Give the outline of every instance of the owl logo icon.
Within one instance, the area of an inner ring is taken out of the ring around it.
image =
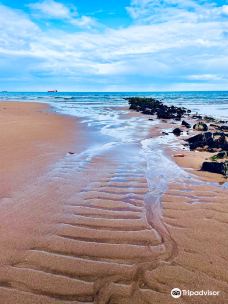
[[[171,290],[171,296],[176,299],[181,297],[182,293],[182,292],[179,288],[175,288]]]

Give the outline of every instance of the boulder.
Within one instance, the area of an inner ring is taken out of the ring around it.
[[[184,120],[182,121],[182,125],[186,127],[187,128],[191,128],[191,125],[187,122]]]
[[[179,136],[180,136],[183,131],[179,128],[176,128],[172,131],[174,135]]]
[[[193,126],[193,128],[194,130],[199,131],[208,131],[208,127],[207,124],[203,123],[204,122],[200,122],[196,124]]]
[[[205,171],[213,173],[222,174],[226,176],[227,178],[228,174],[228,161],[224,161],[226,162],[220,162],[222,163],[216,162],[204,162],[201,169],[203,171]]]
[[[200,148],[204,148],[206,145],[206,151],[213,152],[218,151],[218,149],[225,150],[223,151],[228,151],[228,147],[227,134],[226,134],[222,132],[210,133],[212,132],[204,132],[206,133],[202,133],[189,138],[186,140],[189,144],[190,150],[194,150]]]
[[[220,127],[220,130],[223,131],[228,131],[228,126],[224,125]]]

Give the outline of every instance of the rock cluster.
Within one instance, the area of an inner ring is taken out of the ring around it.
[[[128,100],[128,101],[130,105],[130,109],[135,110],[144,114],[151,115],[157,115],[157,118],[162,119],[173,119],[180,120],[187,112],[190,113],[191,111],[186,109],[182,107],[170,106],[164,104],[160,101],[153,98],[132,97],[130,97],[125,99]]]
[[[205,151],[215,153],[215,152],[220,152],[211,157],[211,162],[207,161],[202,164],[201,170],[222,174],[228,178],[228,161],[226,160],[228,156],[228,132],[228,125],[220,125],[228,122],[224,121],[220,121],[208,116],[203,117],[203,116],[196,114],[190,116],[191,111],[183,107],[169,106],[164,104],[160,101],[153,98],[131,97],[126,99],[130,105],[130,109],[140,112],[147,115],[157,115],[157,118],[162,119],[168,119],[181,120],[182,117],[189,118],[196,121],[192,128],[191,124],[184,120],[182,120],[180,128],[176,127],[172,132],[175,136],[179,136],[183,133],[183,128],[192,129],[200,134],[198,134],[186,139],[187,144],[191,150]],[[209,131],[208,123],[210,123],[210,130],[214,129],[213,133]],[[164,131],[163,134],[168,135]]]

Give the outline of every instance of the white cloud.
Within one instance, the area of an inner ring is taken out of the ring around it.
[[[228,15],[228,5],[223,5],[222,8],[222,12],[224,15]]]
[[[58,18],[68,19],[72,17],[73,15],[77,15],[77,13],[76,8],[71,9],[59,2],[57,2],[53,0],[45,0],[43,1],[29,4],[29,7],[35,11],[40,13],[44,16],[46,17],[60,19]]]
[[[65,84],[69,82],[76,83],[83,85],[88,82],[96,84],[100,88],[125,88],[129,87],[146,89],[151,88],[156,89],[194,87],[199,88],[198,82],[205,83],[205,88],[210,85],[214,88],[218,84],[222,87],[227,88],[228,53],[227,55],[228,43],[227,35],[228,29],[228,21],[224,19],[204,22],[191,21],[181,22],[180,18],[165,21],[161,23],[135,24],[125,28],[115,29],[107,28],[97,31],[91,31],[69,32],[65,30],[39,28],[37,24],[26,15],[19,11],[0,5],[0,14],[6,18],[0,18],[0,57],[5,59],[0,64],[0,69],[12,73],[6,78],[12,77],[20,71],[20,79],[34,79],[34,84],[37,80],[48,85],[49,81]],[[82,28],[88,27],[94,20],[84,16],[75,18],[70,18],[71,22],[79,23]],[[149,1],[144,0],[144,4]]]
[[[44,1],[28,4],[29,8],[33,11],[35,16],[39,18],[48,19],[58,19],[62,21],[64,21],[76,26],[84,28],[90,28],[98,25],[98,24],[94,18],[87,16],[79,16],[78,12],[76,7],[72,5],[69,7],[60,2],[59,2],[52,0],[44,0]]]
[[[217,5],[215,1],[195,0],[132,0],[130,6],[126,8],[129,14],[136,22],[143,23],[154,23],[167,22],[173,20],[180,22],[200,22],[217,20],[222,14],[226,14],[226,4],[222,7]]]
[[[219,75],[213,74],[195,74],[197,75],[192,75],[188,76],[188,79],[192,80],[207,81],[219,81],[223,79],[224,78]]]

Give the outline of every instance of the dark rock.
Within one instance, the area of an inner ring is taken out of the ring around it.
[[[193,126],[193,128],[194,130],[199,131],[208,131],[208,127],[205,123],[201,122],[198,123]]]
[[[169,133],[163,131],[162,134],[165,135],[169,135]]]
[[[220,126],[215,124],[210,124],[210,127],[212,127],[216,129],[220,129]]]
[[[220,127],[220,130],[223,131],[228,131],[228,126],[223,125],[223,126]]]
[[[199,134],[189,138],[186,140],[189,144],[190,150],[195,150],[196,148],[203,147],[213,142],[212,132],[207,132],[205,133]]]
[[[191,125],[187,122],[184,120],[182,121],[182,125],[186,127],[187,128],[191,128]]]
[[[207,142],[208,140],[212,138],[213,133],[211,132],[204,132],[206,133],[202,133],[189,138],[185,141],[188,141],[190,143],[194,143],[204,141],[202,142]]]
[[[68,152],[69,155],[74,155],[76,153],[72,152]]]
[[[218,159],[222,159],[227,158],[228,154],[228,152],[226,151],[222,151],[220,152],[210,158],[212,159],[210,160],[217,161]]]
[[[153,114],[151,110],[152,109],[146,108],[141,112],[144,114],[149,115]]]
[[[209,123],[210,122],[216,122],[216,119],[212,117],[208,116],[206,116],[205,115],[204,120]]]
[[[177,136],[180,136],[183,131],[179,128],[175,128],[173,131],[173,134]]]
[[[204,162],[201,169],[203,171],[205,171],[213,173],[222,174],[226,176],[227,178],[228,170],[228,161],[224,161],[226,162],[217,163],[219,162]]]
[[[223,124],[228,123],[228,121],[220,120],[219,119],[218,123]]]
[[[193,115],[192,118],[195,119],[202,119],[202,116],[200,115]]]
[[[228,151],[228,145],[227,136],[225,133],[219,132],[214,133],[214,134],[210,132],[204,132],[206,133],[202,133],[189,138],[186,140],[189,144],[190,150],[194,150],[198,148],[204,148],[206,145],[207,149],[206,150],[210,152],[216,151],[218,151],[214,149],[221,149],[225,151]]]
[[[158,119],[175,119],[180,120],[183,115],[187,113],[186,109],[182,107],[170,106],[164,104],[160,101],[153,98],[129,97],[131,98],[124,98],[129,102],[131,111],[132,110],[139,111],[143,113],[143,114],[152,115],[157,114]]]

